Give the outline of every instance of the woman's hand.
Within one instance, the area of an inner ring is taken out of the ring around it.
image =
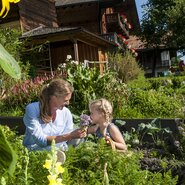
[[[83,138],[87,136],[87,132],[85,130],[78,128],[80,129],[77,129],[71,132],[71,135],[72,139],[79,138]]]

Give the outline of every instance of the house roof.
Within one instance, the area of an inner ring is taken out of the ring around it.
[[[131,36],[133,35],[129,36],[129,39],[127,41],[129,46],[130,44],[131,48],[133,48],[137,50],[142,50],[146,49],[145,44],[145,43],[140,40],[137,36]]]
[[[76,39],[76,40],[84,42],[92,45],[104,47],[112,47],[116,46],[116,44],[107,40],[106,39],[87,30],[81,27],[54,27],[50,28],[41,26],[37,28],[22,34],[23,35],[19,38],[21,39],[25,39],[26,38],[34,41],[34,43],[40,44],[46,42],[46,41],[53,42]]]
[[[81,4],[95,2],[99,2],[99,0],[56,0],[55,5],[56,6],[65,6],[72,5]]]
[[[126,0],[56,0],[55,4],[56,8],[58,6],[68,6],[72,5],[71,6],[80,4],[91,3],[97,3],[95,2],[102,3],[112,3],[116,4],[117,3],[123,2]]]
[[[147,43],[143,41],[141,41],[141,39],[136,36],[132,35],[128,37],[130,38],[128,40],[127,38],[128,45],[132,46],[130,47],[136,49],[138,51],[147,51],[152,50],[156,47],[148,46],[147,47]],[[176,50],[176,48],[166,46],[163,44],[160,45],[156,48],[163,50],[167,49],[170,50],[168,49],[172,50]]]

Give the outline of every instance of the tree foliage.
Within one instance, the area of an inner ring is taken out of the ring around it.
[[[161,45],[165,45],[169,47],[181,48],[185,48],[185,8],[184,3],[185,5],[185,0],[148,0],[146,4],[144,5],[143,6],[144,10],[144,14],[142,18],[141,29],[141,38],[146,41],[149,46],[157,47],[157,46]]]

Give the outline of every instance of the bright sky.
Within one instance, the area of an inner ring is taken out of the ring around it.
[[[142,17],[142,10],[141,6],[144,4],[146,4],[147,0],[135,0],[137,8],[139,19],[140,21]]]

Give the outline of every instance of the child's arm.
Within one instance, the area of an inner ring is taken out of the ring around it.
[[[116,126],[112,124],[109,129],[109,131],[111,135],[111,136],[116,148],[117,149],[125,151],[127,150],[127,147],[123,137],[120,131],[117,126]]]
[[[90,134],[91,134],[95,133],[98,128],[98,125],[93,125],[89,127],[88,128],[87,133]]]

